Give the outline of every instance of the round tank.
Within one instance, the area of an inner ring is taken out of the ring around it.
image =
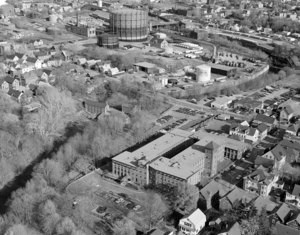
[[[116,34],[121,41],[143,41],[147,39],[148,33],[148,13],[145,11],[138,10],[132,9],[119,9],[111,12],[110,17],[110,29],[113,34]]]
[[[120,47],[119,46],[119,40],[117,35],[106,34],[102,34],[98,36],[97,37],[97,45],[101,47],[104,47],[112,49]]]
[[[207,65],[203,64],[204,65],[200,65],[196,67],[196,81],[200,83],[206,83],[210,81],[211,77],[211,67]]]

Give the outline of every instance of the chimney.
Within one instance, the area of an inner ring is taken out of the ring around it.
[[[103,8],[102,7],[103,3],[102,5],[102,0],[98,0],[98,7],[99,7]]]

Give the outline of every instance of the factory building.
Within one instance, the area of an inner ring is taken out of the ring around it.
[[[71,32],[73,33],[87,37],[96,37],[96,28],[92,26],[82,25],[72,24],[68,24],[67,26],[66,24],[66,29]]]
[[[196,67],[196,81],[199,83],[206,83],[210,82],[211,78],[211,67],[208,65],[203,64]]]
[[[201,181],[203,174],[207,174],[211,176],[215,175],[219,170],[219,163],[223,162],[224,158],[235,159],[241,158],[242,153],[251,147],[248,144],[222,136],[210,134],[206,132],[201,131],[193,133],[179,129],[174,130],[162,136],[132,152],[125,151],[112,159],[112,169],[114,174],[121,178],[125,177],[134,183],[141,186],[149,184],[170,184],[176,186],[184,182],[195,185]]]
[[[221,75],[229,77],[234,76],[236,73],[237,69],[232,67],[228,67],[223,65],[217,64],[210,64],[211,68],[211,73],[219,75]]]
[[[148,13],[145,11],[133,9],[119,9],[111,12],[110,17],[110,30],[112,33],[117,35],[121,41],[144,41],[147,39],[148,33]]]

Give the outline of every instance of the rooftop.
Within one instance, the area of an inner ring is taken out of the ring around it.
[[[218,144],[219,146],[224,148],[225,147],[232,149],[239,150],[243,150],[248,148],[250,146],[249,145],[245,143],[234,139],[228,138],[225,136],[214,134],[209,133],[203,130],[198,130],[200,131],[195,132],[193,136],[193,137],[198,139],[201,140],[197,143],[202,146],[206,146],[208,143],[212,141]]]
[[[186,140],[188,138],[172,133],[168,133],[140,148],[133,152],[130,152],[126,151],[120,154],[113,158],[114,161],[122,162],[123,164],[127,164],[132,166],[135,167],[138,165],[145,165],[151,162],[157,158],[164,153],[180,144]]]
[[[219,196],[222,197],[226,195],[228,193],[234,189],[234,186],[230,184],[225,182],[226,181],[217,181],[213,180],[204,187],[200,190],[200,192],[205,199],[207,199],[211,196],[216,195],[214,194],[219,193]]]
[[[141,62],[133,64],[136,66],[147,68],[153,68],[158,67],[156,65],[151,63],[145,62]]]
[[[204,168],[205,154],[193,146],[198,144],[196,142],[194,145],[188,148],[176,155],[172,158],[170,159],[163,157],[161,157],[152,163],[150,166],[156,170],[163,172],[167,174],[175,176],[182,179],[187,179],[191,176],[193,175],[201,169],[198,165],[202,165]]]

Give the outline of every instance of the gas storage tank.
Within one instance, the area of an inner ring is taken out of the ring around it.
[[[101,47],[105,47],[110,49],[114,49],[119,47],[119,40],[117,35],[107,34],[101,34],[97,36],[97,45]]]
[[[148,13],[145,11],[133,9],[116,9],[118,10],[113,10],[110,15],[110,29],[112,33],[118,36],[119,40],[124,41],[143,41],[147,39],[148,33]]]
[[[207,65],[203,64],[196,67],[196,81],[200,83],[206,83],[210,81],[211,79],[211,67]]]

